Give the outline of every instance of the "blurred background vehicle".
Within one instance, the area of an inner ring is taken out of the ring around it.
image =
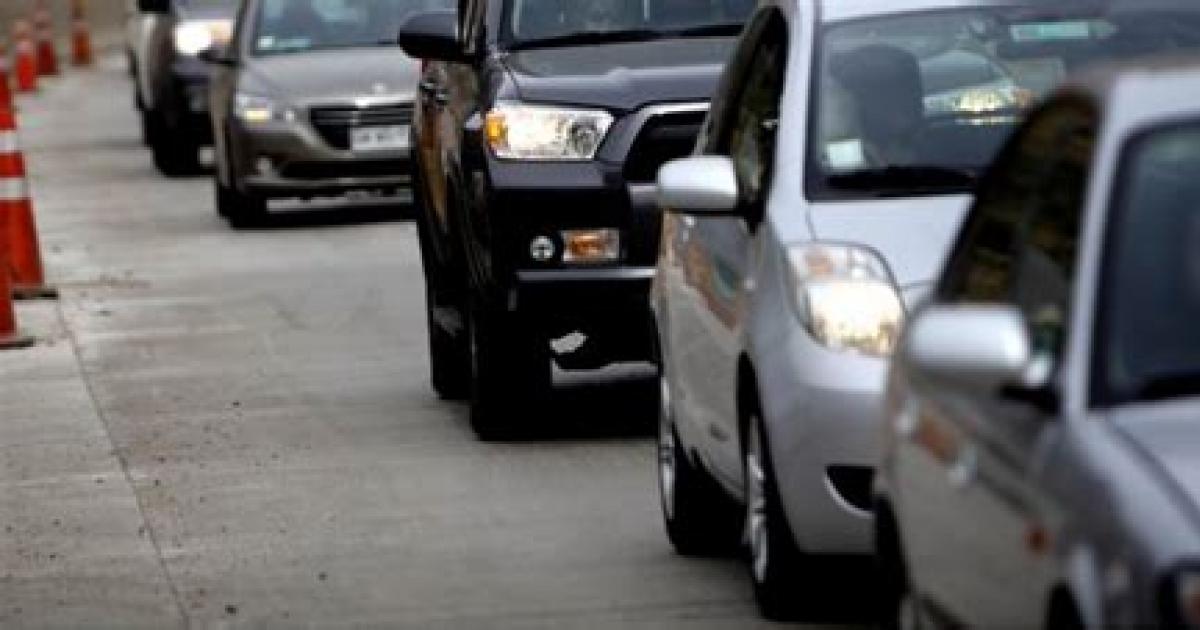
[[[396,45],[396,32],[412,13],[452,7],[455,0],[246,0],[239,17],[236,38],[227,46],[216,46],[203,56],[215,64],[211,104],[216,167],[214,178],[218,211],[236,225],[250,223],[266,214],[271,198],[307,198],[342,195],[353,191],[392,194],[408,186],[411,126],[419,72],[418,62],[407,57]]]
[[[197,57],[214,45],[226,43],[232,35],[233,18],[239,0],[137,0],[138,15],[132,15],[129,24],[133,65],[136,82],[135,103],[141,117],[144,140],[151,150],[156,168],[165,176],[181,176],[195,174],[200,171],[200,149],[211,143],[211,126],[208,105],[209,67]]]
[[[1093,76],[1060,92],[1030,118],[980,185],[978,196],[934,295],[913,317],[901,340],[887,398],[886,447],[880,471],[879,546],[888,586],[885,624],[927,626],[932,620],[962,627],[1141,627],[1186,628],[1200,626],[1200,484],[1196,463],[1200,442],[1200,337],[1194,333],[1200,305],[1200,65],[1193,61],[1127,67],[1119,73]],[[1195,44],[1200,33],[1200,12],[1178,5],[1140,12],[1136,22],[1160,38],[1129,41],[1154,47],[1163,35]],[[1058,32],[1110,32],[1119,39],[1125,23],[1103,11],[1053,28]]]
[[[412,56],[438,61],[425,68],[414,128],[414,188],[426,280],[433,387],[445,398],[470,397],[472,425],[483,438],[507,437],[546,409],[543,400],[551,384],[551,359],[563,369],[596,369],[616,362],[649,361],[652,356],[647,298],[661,221],[653,197],[653,177],[662,162],[690,152],[716,81],[753,2],[746,0],[679,1],[675,0],[508,0],[464,3],[458,19],[446,13],[413,17],[400,40]]]
[[[755,594],[765,615],[784,619],[804,612],[806,585],[834,560],[872,552],[872,474],[878,456],[884,375],[906,312],[925,297],[958,228],[977,178],[1035,100],[1084,65],[1156,51],[1194,48],[1200,35],[1189,19],[1174,20],[1175,13],[1197,9],[1195,2],[1083,1],[1053,8],[1042,2],[915,0],[844,3],[820,0],[765,2],[749,25],[711,110],[694,157],[667,164],[659,173],[660,203],[667,211],[653,302],[661,350],[660,483],[668,535],[682,553],[703,553],[727,547],[745,533]],[[931,546],[953,534],[945,528],[926,539]],[[960,575],[947,569],[941,579]]]

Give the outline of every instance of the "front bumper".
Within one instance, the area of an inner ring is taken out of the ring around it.
[[[262,197],[336,196],[355,191],[387,191],[409,187],[411,150],[407,147],[397,150],[358,152],[331,147],[310,125],[300,119],[289,123],[279,122],[252,126],[234,122],[232,143],[236,148],[236,155],[232,161],[234,176],[242,190]]]
[[[770,350],[756,358],[757,373],[781,496],[792,529],[802,550],[813,553],[859,554],[872,552],[872,526],[870,509],[871,483],[880,447],[882,407],[887,367],[887,360],[833,351],[815,342],[798,325],[768,346]]]

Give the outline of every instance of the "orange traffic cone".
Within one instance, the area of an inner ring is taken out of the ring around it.
[[[12,294],[19,299],[46,298],[57,297],[57,291],[45,283],[44,272],[42,263],[32,202],[30,198],[23,153],[20,148],[16,128],[16,118],[12,109],[0,110],[0,218],[5,228],[1,241],[8,256],[8,267],[13,285]]]
[[[59,74],[58,63],[58,56],[55,43],[52,14],[46,3],[46,0],[38,0],[34,15],[34,27],[36,31],[37,49],[37,63],[40,76],[53,76]]]
[[[72,0],[71,8],[72,28],[72,63],[76,66],[90,66],[93,62],[93,50],[89,23],[87,17],[87,11],[86,0]]]
[[[10,84],[11,67],[8,55],[8,50],[7,46],[4,42],[0,41],[0,109],[13,109],[13,97]]]
[[[24,93],[33,92],[37,90],[38,71],[36,53],[36,47],[33,41],[29,22],[25,20],[17,20],[14,25],[13,34],[16,55],[15,72],[18,91]]]
[[[9,349],[29,347],[35,342],[33,338],[20,332],[17,325],[10,279],[8,273],[0,273],[0,349]],[[6,258],[4,250],[0,247],[0,263],[6,266]]]

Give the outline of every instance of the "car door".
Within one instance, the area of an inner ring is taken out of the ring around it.
[[[1057,507],[1038,485],[1034,472],[1058,428],[1053,392],[982,392],[948,387],[934,388],[920,384],[911,408],[912,438],[899,472],[905,496],[903,523],[918,588],[937,608],[972,627],[1041,627],[1047,597],[1055,578],[1048,535],[1057,519]],[[1052,370],[1062,360],[1088,171],[1095,139],[1096,112],[1085,102],[1068,98],[1041,111],[1005,153],[982,186],[961,247],[953,256],[938,299],[948,303],[1009,305],[1019,309],[1028,325],[1036,363]]]
[[[753,231],[762,213],[774,163],[774,145],[787,49],[786,23],[776,8],[765,8],[756,17],[744,45],[753,46],[731,94],[731,98],[711,131],[709,153],[729,156],[735,165],[741,197],[738,216],[683,217],[681,265],[683,284],[674,321],[676,366],[684,415],[691,420],[709,467],[731,487],[740,487],[741,467],[737,425],[737,370],[746,300],[745,287]]]

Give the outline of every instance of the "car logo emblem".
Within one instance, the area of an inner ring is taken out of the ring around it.
[[[555,253],[556,247],[554,243],[550,238],[544,236],[540,236],[533,239],[530,245],[530,254],[533,260],[540,262],[546,262],[552,259]]]

